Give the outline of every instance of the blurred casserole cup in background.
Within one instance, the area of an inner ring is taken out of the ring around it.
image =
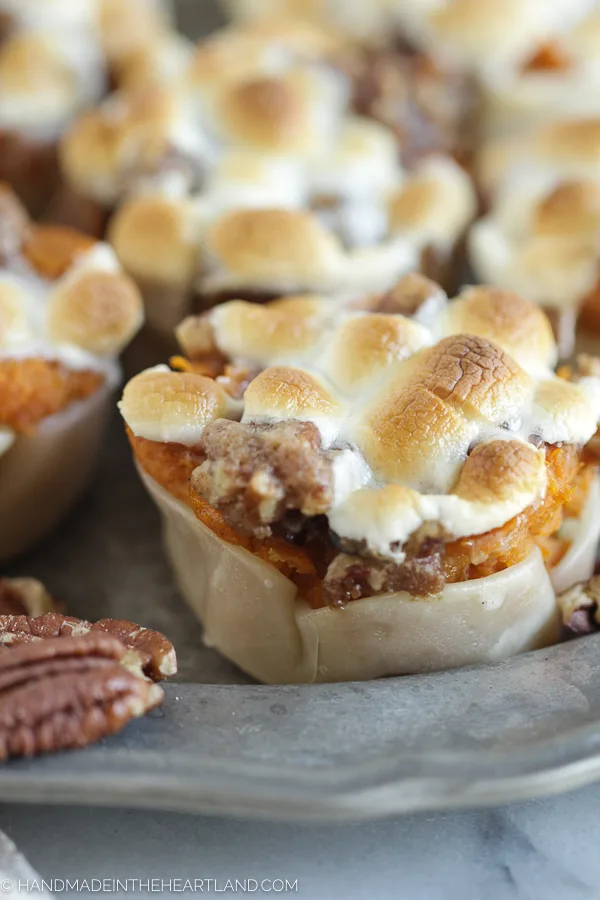
[[[364,307],[317,295],[287,298],[260,305],[235,300],[184,321],[178,331],[185,358],[143,372],[127,383],[120,406],[142,479],[163,515],[166,548],[182,592],[205,626],[205,639],[252,676],[267,683],[349,680],[427,671],[501,659],[554,642],[558,636],[557,592],[592,573],[600,527],[598,483],[591,444],[600,414],[600,381],[589,362],[555,376],[556,349],[548,320],[537,307],[506,291],[484,287],[467,289],[450,305],[439,286],[413,273],[386,294],[364,297]]]
[[[152,82],[168,72],[171,58],[184,53],[188,43],[173,32],[167,4],[156,0],[0,0],[0,157],[0,178],[11,183],[34,216],[43,213],[51,199],[58,210],[65,206],[65,199],[53,197],[60,181],[57,154],[58,141],[75,115],[91,104],[98,102],[111,84]]]
[[[69,129],[61,144],[61,162],[66,189],[79,199],[80,212],[73,201],[71,216],[90,214],[90,207],[99,221],[142,183],[170,187],[175,183],[188,191],[199,191],[226,150],[246,151],[280,159],[301,157],[309,161],[337,137],[341,120],[355,114],[382,119],[395,137],[405,163],[411,165],[432,151],[454,155],[456,141],[465,135],[462,118],[454,139],[447,136],[444,129],[422,121],[418,102],[410,96],[415,78],[407,72],[402,77],[397,97],[389,102],[400,121],[386,121],[386,116],[375,114],[365,98],[373,92],[361,85],[362,62],[343,41],[310,25],[286,21],[223,30],[199,43],[190,57],[186,52],[164,55],[172,67],[170,77],[160,85],[151,76],[141,77],[142,87],[131,72],[127,89],[116,93],[101,105],[84,113]],[[454,104],[438,99],[433,87],[422,91],[432,100],[422,115],[446,115]],[[396,84],[396,76],[386,81]]]
[[[124,275],[111,248],[81,234],[59,226],[31,224],[19,202],[6,186],[0,188],[0,560],[4,561],[20,553],[48,533],[85,487],[101,442],[113,394],[121,379],[116,357],[143,323],[143,305],[135,284]]]
[[[99,99],[105,88],[105,75],[100,50],[92,34],[85,30],[80,34],[55,27],[15,31],[0,46],[0,179],[10,182],[32,214],[40,214],[49,202],[59,182],[57,147],[59,139],[70,121],[84,106]]]
[[[159,47],[166,36],[175,34],[175,23],[172,4],[167,0],[54,0],[0,0],[0,40],[18,32],[33,31],[38,33],[53,32],[65,43],[70,44],[74,53],[77,44],[81,54],[83,41],[89,54],[91,41],[98,47],[106,67],[115,83],[119,82],[122,73],[139,52]]]
[[[184,315],[233,298],[262,302],[287,294],[314,292],[329,295],[360,295],[368,291],[390,289],[401,275],[416,269],[443,282],[449,290],[459,283],[463,261],[463,235],[476,213],[476,194],[467,173],[449,157],[431,156],[406,173],[398,162],[392,132],[371,120],[350,116],[340,122],[338,131],[318,153],[288,159],[236,151],[224,154],[210,174],[201,193],[192,196],[149,192],[137,195],[124,202],[112,220],[107,234],[125,270],[136,279],[145,299],[148,325],[167,339]]]
[[[469,258],[475,277],[517,291],[546,309],[554,324],[562,357],[568,358],[573,351],[577,324],[583,349],[597,349],[600,328],[600,117],[566,119],[542,126],[521,137],[491,140],[484,144],[479,155],[478,175],[489,199],[488,213],[473,226],[469,238]]]
[[[564,117],[600,114],[600,10],[596,2],[573,3],[567,21],[553,31],[534,53],[500,78],[486,77],[482,84],[482,136],[488,137],[522,133],[542,124]]]
[[[322,59],[334,42],[310,31],[285,28],[272,35],[230,31],[220,32],[199,44],[191,53],[176,54],[171,61],[175,69],[166,80],[140,75],[144,70],[143,56],[137,56],[138,68],[129,65],[124,89],[108,97],[102,104],[85,112],[66,133],[61,144],[61,163],[66,192],[72,195],[70,217],[94,214],[102,228],[110,211],[141,184],[177,185],[181,190],[201,190],[205,177],[225,149],[232,145],[272,154],[287,153],[300,128],[310,120],[311,138],[320,127],[324,132],[347,105],[347,93],[343,77],[324,66],[312,66],[312,61]]]
[[[75,33],[93,32],[97,25],[98,0],[0,0],[0,40],[17,31],[26,30],[59,30],[66,29]]]
[[[499,133],[526,127],[534,120],[579,107],[580,112],[598,110],[594,87],[597,46],[598,13],[595,0],[554,0],[548,3],[531,0],[400,0],[333,2],[326,0],[224,0],[223,7],[235,22],[267,21],[274,16],[296,16],[334,31],[367,48],[370,76],[363,83],[372,110],[379,110],[389,124],[398,115],[402,69],[410,71],[410,91],[418,106],[437,112],[429,121],[461,123],[459,96],[463,105],[462,124],[469,123],[472,140],[476,131]],[[463,117],[470,99],[471,115]],[[426,141],[428,129],[422,129]]]

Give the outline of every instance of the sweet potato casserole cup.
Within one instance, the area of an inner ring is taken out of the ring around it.
[[[496,288],[469,288],[450,305],[440,287],[414,274],[386,294],[364,298],[364,308],[317,295],[282,299],[261,306],[234,300],[183,322],[178,332],[185,356],[172,361],[178,372],[158,365],[129,381],[120,404],[141,476],[163,516],[166,547],[182,592],[205,626],[205,639],[250,674],[267,683],[347,680],[426,671],[496,660],[556,641],[558,634],[556,592],[591,574],[600,527],[596,470],[589,444],[600,416],[600,382],[589,359],[558,378],[553,372],[557,352],[548,320],[536,306]]]
[[[44,211],[59,186],[58,141],[74,117],[86,107],[99,101],[111,82],[143,83],[146,78],[152,80],[164,57],[186,42],[172,35],[165,7],[156,0],[32,0],[1,0],[0,5],[0,32],[5,36],[0,46],[0,178],[11,183],[33,214],[38,215]]]
[[[63,43],[70,42],[73,50],[79,41],[77,52],[83,56],[82,47],[89,54],[92,43],[99,49],[106,67],[117,82],[124,70],[140,51],[145,53],[149,48],[160,48],[164,39],[173,36],[174,18],[169,0],[54,0],[0,0],[0,40],[22,31],[51,32],[61,38]]]
[[[140,327],[144,315],[137,287],[123,274],[111,248],[76,232],[55,226],[33,226],[22,207],[6,187],[0,187],[0,561],[22,552],[48,532],[81,492],[88,479],[102,436],[113,392],[120,380],[116,356]]]
[[[400,38],[411,41],[434,58],[479,75],[488,70],[501,71],[533,56],[540,48],[540,43],[583,15],[590,4],[588,0],[555,0],[551,3],[540,3],[536,0],[507,0],[500,4],[493,0],[436,0],[426,3],[420,0],[347,0],[343,3],[331,3],[326,0],[223,0],[223,4],[234,21],[247,23],[268,20],[275,15],[301,18],[355,40],[377,46],[391,46]]]
[[[473,226],[469,240],[470,262],[477,278],[518,291],[547,309],[555,323],[562,355],[569,356],[574,344],[576,322],[597,341],[600,328],[599,246],[600,230],[600,181],[597,162],[600,151],[600,118],[576,118],[547,124],[519,138],[490,140],[482,148],[479,160],[479,177],[491,202],[487,215]]]
[[[411,96],[416,80],[410,72],[377,75],[397,92],[391,97],[379,96],[383,88],[373,83],[372,64],[341,39],[306,24],[278,20],[270,24],[227,29],[200,43],[188,61],[185,54],[174,54],[170,77],[153,90],[140,89],[132,76],[129,87],[83,115],[66,134],[61,147],[61,160],[65,181],[84,209],[94,206],[96,214],[109,211],[141,183],[155,182],[190,190],[202,189],[214,165],[227,147],[279,158],[302,157],[308,165],[338,133],[340,118],[353,113],[381,119],[399,143],[402,158],[411,165],[429,152],[454,153],[457,135],[450,139],[446,133],[445,117],[452,116],[456,98],[447,101],[438,95],[447,87],[443,79],[437,87],[423,74],[421,92],[431,108],[419,111],[417,101]],[[468,129],[456,127],[462,140]],[[427,119],[440,118],[438,125]]]
[[[326,0],[224,0],[224,6],[235,22],[264,21],[275,15],[299,17],[377,50],[376,75],[385,68],[384,103],[390,108],[390,81],[394,82],[394,68],[389,61],[393,54],[400,59],[410,47],[419,63],[411,77],[414,84],[423,78],[424,92],[431,89],[433,71],[453,82],[454,91],[447,90],[444,95],[448,110],[452,105],[451,98],[463,93],[468,81],[459,79],[460,74],[471,76],[479,89],[480,125],[485,132],[522,128],[535,119],[555,114],[558,109],[579,108],[580,112],[597,110],[595,67],[597,56],[598,14],[593,0],[556,0],[546,3],[533,0],[441,0],[425,3],[420,0],[377,0],[331,3]]]
[[[133,276],[143,292],[149,325],[167,338],[184,315],[232,298],[263,302],[283,295],[307,292],[356,294],[390,288],[401,275],[416,269],[443,282],[446,288],[457,287],[463,256],[463,236],[476,211],[475,191],[468,176],[450,157],[432,156],[405,173],[396,158],[393,135],[381,125],[355,116],[341,120],[337,136],[316,158],[277,159],[240,151],[226,153],[215,166],[201,194],[168,197],[161,193],[143,193],[126,201],[112,219],[107,235],[126,271]]]
[[[483,82],[482,115],[482,133],[488,136],[524,132],[537,125],[554,120],[561,116],[578,116],[600,113],[599,91],[600,85],[600,11],[596,3],[583,1],[570,6],[564,19],[558,18],[557,27],[548,32],[544,41],[500,78],[487,77]]]
[[[100,49],[93,36],[86,31],[75,34],[68,30],[41,27],[35,30],[16,30],[0,46],[0,179],[7,181],[15,188],[32,213],[40,213],[50,199],[59,179],[57,148],[59,138],[69,122],[85,105],[98,100],[105,89],[105,75]]]

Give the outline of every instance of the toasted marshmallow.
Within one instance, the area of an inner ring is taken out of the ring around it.
[[[235,20],[243,22],[268,22],[279,17],[294,17],[334,31],[348,38],[377,43],[390,40],[390,26],[394,25],[398,4],[395,0],[372,0],[366,3],[361,0],[335,0],[325,3],[314,0],[256,0],[226,0],[226,6],[230,14]]]
[[[205,425],[216,418],[234,418],[238,410],[236,404],[216,381],[194,373],[171,372],[166,366],[156,366],[137,375],[126,386],[118,408],[134,433],[149,440],[169,442],[174,441],[188,445],[196,444]]]
[[[432,157],[407,176],[391,156],[386,129],[350,119],[340,147],[324,159],[324,167],[316,160],[310,163],[237,151],[225,155],[213,171],[203,192],[194,198],[160,194],[131,196],[118,210],[109,229],[109,236],[125,268],[141,281],[157,281],[190,288],[191,271],[197,270],[200,293],[259,291],[280,294],[312,292],[360,294],[370,290],[388,290],[403,274],[419,268],[422,252],[431,247],[448,259],[475,212],[475,192],[467,175],[450,159]],[[326,176],[340,159],[340,172],[331,176],[329,192],[325,192]],[[192,254],[195,240],[197,257],[195,267]]]
[[[339,432],[339,427],[345,415],[343,404],[337,398],[325,378],[304,369],[287,366],[271,366],[254,378],[246,390],[244,397],[244,410],[242,421],[248,422],[275,419],[279,420],[292,419],[315,422],[321,433],[324,445],[328,446],[335,440]]]
[[[552,3],[541,3],[537,0],[506,0],[501,5],[494,0],[433,0],[423,3],[418,0],[406,0],[402,13],[406,27],[416,43],[436,58],[456,67],[483,76],[499,77],[524,63],[536,53],[544,41],[576,24],[590,8],[591,0],[558,0]]]
[[[61,146],[61,161],[64,172],[70,183],[77,191],[106,205],[113,204],[144,175],[161,171],[162,164],[174,146],[199,164],[206,152],[206,142],[201,133],[192,127],[186,128],[186,105],[182,96],[156,86],[144,86],[135,92],[114,94],[99,107],[85,112],[74,124],[63,140]]]
[[[0,267],[0,357],[40,355],[54,357],[75,368],[98,368],[114,379],[115,367],[112,361],[140,328],[143,320],[143,307],[140,294],[133,281],[123,274],[114,251],[107,245],[74,231],[56,226],[30,226],[16,236]],[[0,209],[0,228],[12,228],[15,222],[9,218],[3,223]],[[11,216],[7,206],[4,212]]]
[[[5,131],[23,134],[32,139],[54,141],[77,112],[86,104],[98,100],[104,88],[104,75],[98,48],[91,35],[62,35],[54,30],[40,31],[15,32],[0,48],[0,127]]]
[[[173,25],[173,17],[168,0],[128,0],[124,3],[120,0],[97,0],[98,6],[96,16],[103,48],[111,64],[118,69],[136,52],[145,51],[157,44]]]
[[[539,186],[519,182],[507,183],[489,214],[473,226],[468,240],[471,263],[477,277],[521,293],[542,306],[554,308],[561,312],[576,311],[598,282],[598,263],[600,259],[600,179],[581,178],[567,181],[542,178]]]
[[[478,156],[476,167],[478,178],[489,198],[498,196],[513,183],[527,187],[527,182],[532,183],[534,191],[540,185],[547,185],[563,180],[574,180],[586,178],[600,180],[600,117],[589,116],[563,119],[542,126],[523,136],[492,139],[483,144]]]
[[[201,281],[201,289],[236,290],[250,287],[283,293],[303,291],[345,292],[388,289],[403,274],[418,267],[421,252],[429,246],[449,254],[475,212],[475,195],[468,177],[451,160],[440,158],[426,161],[398,188],[391,184],[366,202],[360,195],[337,198],[334,190],[330,207],[309,211],[256,209],[226,213],[215,221],[205,235],[206,276]]]
[[[97,24],[97,0],[0,0],[0,14],[6,15],[10,19],[12,27],[16,30],[38,28],[82,28],[91,31]]]
[[[215,308],[210,321],[205,318],[190,317],[178,328],[178,338],[184,347],[196,354],[216,349],[228,356],[253,366],[264,367],[281,358],[300,362],[305,361],[316,355],[322,344],[323,329],[331,324],[332,317],[340,311],[325,298],[301,296],[287,298],[272,302],[266,307],[241,301],[223,304]],[[202,346],[198,340],[198,325],[210,327],[210,344]],[[218,347],[215,343],[215,329],[219,336]]]
[[[489,136],[523,132],[537,125],[564,117],[571,118],[600,113],[598,90],[600,86],[600,12],[595,2],[582,18],[577,17],[574,26],[555,33],[537,55],[533,54],[528,65],[515,68],[499,79],[485,79],[483,85],[482,109],[483,131]]]
[[[201,231],[198,213],[193,203],[188,200],[171,201],[168,197],[150,195],[127,201],[123,204],[118,215],[112,219],[108,234],[109,239],[125,269],[138,281],[152,280],[158,283],[167,283],[179,286],[191,286],[197,267],[197,249]]]
[[[168,84],[179,80],[187,70],[193,55],[194,44],[182,35],[172,31],[168,31],[159,35],[149,43],[136,48],[129,52],[115,64],[116,76],[119,87],[128,90],[135,90],[149,84]]]
[[[542,311],[532,303],[526,301],[518,294],[499,288],[484,286],[464,288],[456,299],[443,310],[438,326],[441,336],[460,333],[474,334],[498,344],[525,369],[553,368],[557,361],[556,347],[550,323]]]
[[[143,324],[143,309],[138,290],[132,281],[124,279],[122,273],[90,269],[84,266],[67,279],[51,294],[48,305],[47,320],[50,339],[58,343],[70,343],[98,356],[117,356]]]
[[[126,57],[121,67],[122,82],[130,89],[109,98],[102,104],[84,114],[63,139],[62,162],[66,177],[78,192],[110,207],[142,178],[160,179],[175,169],[189,190],[199,185],[227,147],[244,148],[264,153],[304,156],[327,144],[349,104],[349,86],[345,77],[331,67],[311,63],[302,25],[284,30],[225,30],[191,52],[188,46],[165,32]],[[310,50],[322,59],[326,48],[317,44]],[[160,73],[172,74],[167,88]]]

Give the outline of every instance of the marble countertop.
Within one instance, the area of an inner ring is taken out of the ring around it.
[[[298,879],[298,897],[320,900],[343,897],[347,900],[536,900],[597,900],[600,896],[600,784],[564,796],[498,809],[415,816],[368,824],[327,827],[275,825],[150,812],[65,808],[1,806],[0,824],[44,878],[214,879],[223,887],[226,879]],[[78,896],[64,890],[56,896]]]

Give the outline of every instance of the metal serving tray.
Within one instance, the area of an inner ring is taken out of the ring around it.
[[[498,664],[424,676],[397,678],[358,684],[273,687],[258,686],[201,642],[201,628],[178,596],[162,554],[158,516],[137,478],[117,416],[92,490],[62,529],[38,550],[10,567],[8,574],[28,574],[43,579],[74,615],[90,618],[125,617],[166,632],[178,649],[181,683],[167,686],[163,710],[129,726],[123,734],[85,750],[0,766],[0,800],[137,806],[294,820],[349,821],[405,812],[520,800],[564,790],[600,777],[600,634]]]
[[[600,634],[498,664],[431,675],[356,684],[274,687],[258,686],[201,642],[201,628],[178,596],[162,553],[158,515],[138,481],[117,416],[92,490],[62,529],[39,549],[3,573],[36,575],[62,600],[71,614],[92,619],[109,616],[128,618],[165,632],[177,647],[181,683],[167,686],[164,707],[115,737],[87,749],[0,766],[0,800],[146,807],[292,820],[349,821],[407,812],[522,800],[575,787],[600,777]],[[180,24],[195,37],[218,23],[218,13],[212,0],[179,0]]]

